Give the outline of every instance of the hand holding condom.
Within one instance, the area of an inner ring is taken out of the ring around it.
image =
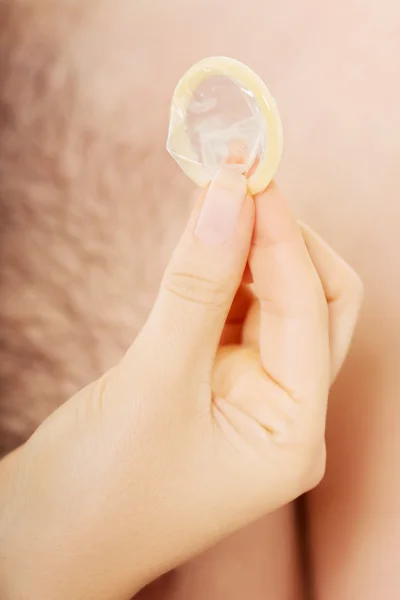
[[[1,476],[3,487],[0,534],[3,551],[0,568],[2,598],[125,600],[144,584],[247,523],[304,493],[321,479],[325,463],[324,429],[329,388],[346,355],[361,302],[361,286],[355,273],[312,231],[299,225],[277,187],[271,183],[264,192],[252,195],[248,190],[252,165],[241,171],[242,159],[215,170],[211,183],[201,195],[167,269],[157,299],[146,324],[121,362],[97,381],[78,393],[43,423],[25,446],[5,460]],[[261,152],[252,162],[271,167]],[[243,284],[245,270],[252,285]]]

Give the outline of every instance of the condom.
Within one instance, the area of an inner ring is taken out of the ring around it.
[[[210,57],[202,60],[190,67],[177,84],[172,100],[167,145],[167,150],[184,172],[196,184],[201,187],[206,187],[219,170],[224,167],[236,170],[247,177],[249,191],[254,195],[266,188],[276,173],[282,154],[283,139],[281,122],[275,101],[259,76],[243,63],[227,57]]]

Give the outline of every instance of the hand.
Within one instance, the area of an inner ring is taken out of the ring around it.
[[[2,483],[0,537],[0,586],[2,599],[115,600],[128,598],[145,583],[251,521],[289,501],[318,484],[325,470],[324,430],[329,387],[346,354],[360,306],[362,286],[353,271],[308,228],[300,227],[275,184],[254,199],[247,194],[244,177],[223,171],[199,201],[167,269],[155,305],[145,326],[119,365],[72,398],[43,423],[29,441],[1,464]],[[242,284],[243,274],[253,282],[250,287]]]

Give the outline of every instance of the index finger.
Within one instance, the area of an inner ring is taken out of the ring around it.
[[[320,397],[321,392],[327,392],[329,387],[329,330],[327,305],[322,285],[308,252],[299,226],[287,202],[274,182],[261,194],[255,197],[256,219],[249,261],[254,283],[254,290],[260,302],[260,322],[259,341],[261,361],[264,368],[273,379],[297,399]]]

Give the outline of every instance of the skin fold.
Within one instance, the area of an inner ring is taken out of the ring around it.
[[[399,281],[399,254],[396,250],[399,216],[397,165],[400,157],[397,66],[400,10],[395,0],[338,2],[329,7],[317,0],[270,2],[256,0],[233,7],[225,1],[132,2],[15,0],[0,7],[0,188],[1,228],[0,371],[2,392],[0,418],[2,454],[23,442],[55,407],[118,361],[147,317],[166,263],[188,216],[191,186],[164,153],[169,100],[177,79],[192,62],[205,55],[226,54],[244,61],[262,76],[278,100],[285,132],[285,152],[278,179],[298,216],[316,229],[360,274],[366,286],[366,300],[352,353],[333,390],[328,417],[328,461],[326,479],[306,500],[309,559],[316,599],[374,599],[379,595],[394,596],[400,587],[397,551],[400,484],[394,474],[399,455],[398,431]],[[298,547],[292,506],[222,543],[219,548],[174,572],[145,593],[187,597],[219,595],[220,586],[228,585],[241,598],[249,591],[281,600],[301,598]],[[232,566],[252,539],[260,562],[253,560],[249,549],[236,570]],[[179,22],[179,35],[170,35]]]

